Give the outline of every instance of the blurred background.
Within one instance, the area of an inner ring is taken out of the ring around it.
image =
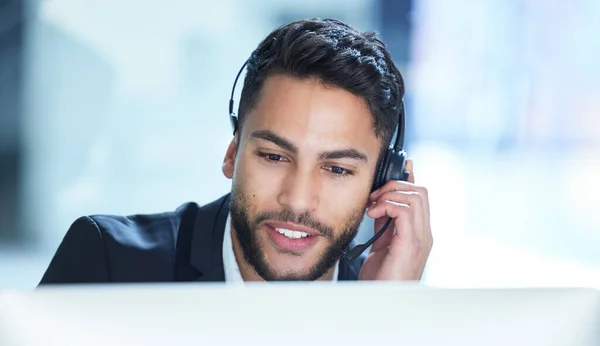
[[[423,282],[436,287],[600,286],[600,62],[600,1],[594,0],[458,0],[306,0],[298,1],[266,0],[175,1],[119,0],[0,0],[0,288],[35,288],[70,224],[80,215],[152,213],[172,210],[188,200],[204,204],[229,191],[230,181],[223,177],[219,167],[231,134],[226,111],[231,85],[240,66],[262,38],[277,26],[296,18],[336,17],[362,30],[379,31],[407,80],[407,150],[415,162],[415,179],[430,190],[432,223],[435,243]],[[366,239],[371,231],[369,219],[364,221],[359,238]]]

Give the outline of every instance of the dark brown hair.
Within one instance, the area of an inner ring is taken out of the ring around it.
[[[404,81],[385,46],[375,32],[360,32],[346,24],[334,19],[317,19],[294,21],[278,28],[269,34],[258,46],[249,58],[238,113],[238,130],[241,131],[246,114],[256,105],[262,86],[267,77],[276,74],[284,74],[298,78],[317,78],[325,84],[341,88],[363,98],[367,103],[372,114],[375,134],[382,143],[382,149],[386,149],[394,133],[404,93]]]

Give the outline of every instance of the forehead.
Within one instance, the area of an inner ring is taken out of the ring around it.
[[[318,79],[299,79],[284,75],[276,75],[268,78],[264,83],[256,104],[247,117],[243,127],[246,134],[256,130],[269,129],[297,144],[299,148],[312,146],[321,149],[341,147],[349,147],[360,148],[367,151],[378,150],[379,142],[374,132],[372,115],[365,100],[343,89],[325,85]]]

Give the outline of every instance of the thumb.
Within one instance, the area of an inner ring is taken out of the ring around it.
[[[405,169],[408,174],[409,172],[408,181],[408,182],[413,184],[415,183],[414,168],[414,164],[412,159],[408,159],[406,165]]]

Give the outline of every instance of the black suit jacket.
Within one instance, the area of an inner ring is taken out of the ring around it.
[[[174,211],[159,214],[124,216],[98,215],[81,217],[72,224],[51,261],[39,285],[57,283],[162,282],[195,281],[215,282],[224,281],[224,270],[222,256],[222,247],[226,220],[229,210],[230,193],[211,203],[201,207],[194,203],[186,203]],[[356,280],[364,259],[363,256],[350,264],[341,259],[339,266],[338,280]]]

